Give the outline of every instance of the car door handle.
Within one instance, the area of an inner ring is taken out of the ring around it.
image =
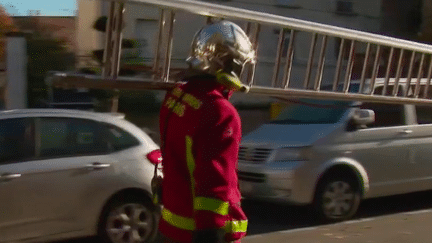
[[[91,170],[98,170],[107,168],[111,166],[111,165],[107,163],[103,163],[96,162],[89,164],[84,168]]]
[[[21,174],[15,173],[7,173],[0,175],[0,180],[3,181],[8,181],[21,177]]]
[[[410,134],[414,131],[407,129],[403,130],[398,133],[404,135]]]

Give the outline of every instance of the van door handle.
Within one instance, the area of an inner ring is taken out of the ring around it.
[[[406,129],[401,131],[398,133],[404,135],[411,134],[413,131],[409,129]]]
[[[107,163],[103,163],[96,162],[89,164],[84,168],[91,170],[98,170],[107,168],[111,166],[111,165]]]
[[[0,181],[8,181],[21,177],[21,174],[17,173],[5,173],[1,175],[0,176]]]

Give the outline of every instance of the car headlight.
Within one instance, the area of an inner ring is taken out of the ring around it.
[[[290,161],[307,160],[306,149],[307,148],[281,148],[277,150],[273,160],[276,161]]]

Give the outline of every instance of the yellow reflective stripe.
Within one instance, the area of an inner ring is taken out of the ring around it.
[[[195,230],[195,223],[194,219],[181,216],[175,214],[164,208],[162,211],[162,218],[171,225],[181,229],[188,230]]]
[[[192,196],[194,200],[195,196],[195,180],[193,175],[195,168],[195,162],[192,151],[193,141],[191,137],[190,136],[186,136],[186,158],[189,174],[190,174],[191,184]]]
[[[197,197],[194,201],[194,210],[207,210],[222,215],[228,215],[229,209],[229,203],[221,200],[209,198],[201,197]]]
[[[195,168],[195,162],[194,157],[192,151],[193,141],[190,136],[186,136],[186,159],[189,172],[191,180],[192,194],[194,201],[194,210],[209,210],[222,215],[228,215],[229,211],[229,203],[220,200],[207,198],[203,197],[199,197],[195,198],[195,180],[193,175]],[[165,208],[162,212],[163,219],[172,225],[179,228],[189,230],[195,230],[195,222],[193,219],[175,215],[168,211]],[[246,232],[247,228],[248,220],[240,220],[238,221],[226,221],[224,229],[227,233],[231,233]]]
[[[225,231],[228,233],[234,233],[245,232],[247,231],[247,227],[248,221],[246,220],[240,220],[238,221],[227,221],[225,225]]]

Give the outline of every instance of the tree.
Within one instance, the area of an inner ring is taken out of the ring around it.
[[[6,42],[4,39],[5,34],[9,32],[14,31],[15,29],[12,18],[8,15],[4,8],[0,5],[0,63],[3,63],[5,60],[5,50]]]
[[[28,87],[28,95],[29,107],[36,107],[40,101],[47,99],[47,87],[45,83],[45,78],[48,71],[66,71],[74,68],[75,61],[74,54],[69,52],[66,47],[66,40],[54,38],[53,34],[57,29],[57,27],[41,23],[38,19],[40,17],[28,17],[16,22],[17,27],[21,30],[24,30],[29,33],[26,37],[27,43],[28,67],[27,65]]]

